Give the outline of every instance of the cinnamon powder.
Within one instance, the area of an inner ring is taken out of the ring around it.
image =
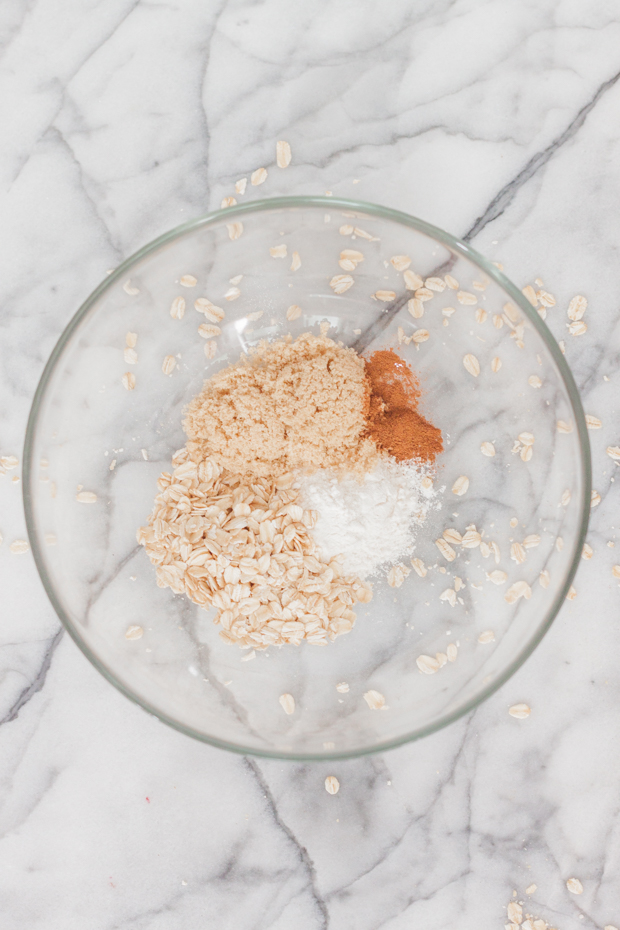
[[[431,424],[419,413],[417,406],[421,393],[420,385],[408,364],[391,349],[376,351],[365,363],[367,376],[371,389],[367,433],[379,449],[390,454],[399,462],[413,459],[432,462],[443,449],[441,431]]]

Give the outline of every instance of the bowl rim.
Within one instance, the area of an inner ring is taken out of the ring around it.
[[[27,532],[35,563],[46,593],[62,624],[81,651],[105,679],[136,704],[176,730],[210,745],[244,755],[295,761],[327,761],[360,757],[392,749],[437,732],[475,709],[507,682],[533,652],[555,619],[569,591],[578,567],[589,521],[591,490],[591,457],[585,417],[576,383],[564,356],[551,332],[521,291],[490,261],[464,241],[427,222],[404,212],[369,202],[326,196],[290,196],[268,198],[209,212],[175,227],[148,243],[125,260],[98,285],[82,304],[62,332],[44,368],[34,395],[28,419],[23,450],[23,501]],[[557,367],[567,392],[578,436],[583,495],[580,505],[580,517],[569,567],[553,601],[535,631],[510,663],[475,696],[456,709],[439,717],[431,723],[405,734],[359,749],[316,752],[297,752],[257,749],[210,736],[172,717],[135,693],[94,652],[84,640],[65,612],[48,573],[34,518],[33,455],[40,410],[52,375],[73,333],[101,296],[129,272],[140,261],[164,245],[199,229],[230,222],[250,214],[292,208],[311,208],[349,211],[388,220],[413,229],[439,242],[476,265],[508,294],[538,332]]]

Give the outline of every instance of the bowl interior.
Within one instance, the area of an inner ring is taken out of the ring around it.
[[[27,439],[25,497],[31,542],[47,591],[66,626],[90,658],[115,684],[155,714],[195,736],[239,750],[295,757],[347,755],[391,745],[436,729],[476,704],[514,671],[544,633],[566,593],[581,549],[590,494],[585,424],[572,380],[549,333],[520,294],[495,268],[446,235],[394,211],[319,198],[257,203],[212,215],[146,248],[107,280],[86,303],[63,336],[45,372],[34,405]],[[262,340],[318,330],[328,322],[328,336],[359,348],[397,347],[422,379],[424,413],[443,431],[445,447],[436,476],[437,504],[418,534],[414,556],[424,563],[423,578],[414,569],[397,589],[376,578],[373,601],[358,608],[355,629],[327,647],[270,648],[248,661],[248,653],[221,643],[210,613],[155,583],[155,571],[135,537],[151,509],[159,474],[169,468],[172,453],[184,443],[181,412],[208,376]],[[226,309],[212,360],[197,329],[206,319],[193,308],[201,296]],[[410,257],[409,271],[452,283],[416,304],[396,256]],[[342,249],[357,249],[365,258],[352,274],[355,283],[339,296],[330,286]],[[463,535],[472,524],[483,540],[471,549],[455,544],[448,560],[435,543],[449,527]],[[416,658],[445,652],[449,642],[457,645],[457,656],[432,675],[420,673]],[[387,710],[370,710],[362,696],[371,688],[386,696]],[[137,333],[137,364],[124,361],[126,332]],[[286,691],[295,697],[296,713],[286,717],[277,698]],[[170,304],[181,295],[187,304],[182,320],[171,317]],[[142,639],[129,641],[124,634],[133,623],[144,628]],[[79,489],[96,493],[97,503],[85,504],[75,499]],[[397,308],[373,296],[379,291],[395,292]],[[170,354],[177,360],[172,375],[164,375],[161,363]],[[451,490],[460,476],[470,481],[464,495]],[[128,391],[121,380],[127,371],[135,374],[135,389]],[[269,247],[287,244],[285,258],[272,258]],[[295,303],[303,315],[289,323],[285,311]],[[194,288],[180,285],[182,275],[196,276]],[[298,252],[302,266],[291,271],[292,253]],[[494,456],[481,453],[482,443],[492,443]],[[225,296],[233,286],[241,292],[231,300]],[[526,592],[513,602],[509,590]],[[335,690],[345,680],[348,693]]]

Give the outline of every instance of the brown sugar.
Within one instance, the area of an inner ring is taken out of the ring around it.
[[[432,462],[443,449],[441,432],[421,415],[417,409],[421,388],[409,365],[391,349],[376,351],[366,362],[366,372],[371,390],[368,419],[368,434],[376,444],[378,449],[388,453],[400,462],[413,459]]]
[[[370,471],[376,458],[376,448],[366,431],[370,392],[364,362],[354,351],[327,338],[305,333],[292,342],[290,337],[261,345],[248,357],[220,371],[206,381],[200,394],[189,403],[183,425],[189,440],[202,443],[204,457],[214,456],[222,466],[238,474],[252,474],[265,477],[295,469],[334,468]]]

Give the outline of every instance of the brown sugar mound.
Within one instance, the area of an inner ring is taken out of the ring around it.
[[[189,439],[202,444],[204,457],[214,456],[222,466],[238,474],[252,474],[265,477],[298,468],[334,468],[371,470],[376,458],[376,448],[366,431],[369,408],[369,388],[364,361],[353,351],[327,338],[305,333],[292,342],[290,337],[270,343],[263,343],[248,357],[220,371],[206,381],[200,394],[188,405],[183,426]]]
[[[442,433],[419,413],[417,406],[421,393],[420,385],[408,364],[391,349],[376,351],[366,362],[366,372],[371,389],[368,419],[368,434],[375,442],[379,450],[389,453],[399,462],[414,459],[432,463],[443,450]]]

